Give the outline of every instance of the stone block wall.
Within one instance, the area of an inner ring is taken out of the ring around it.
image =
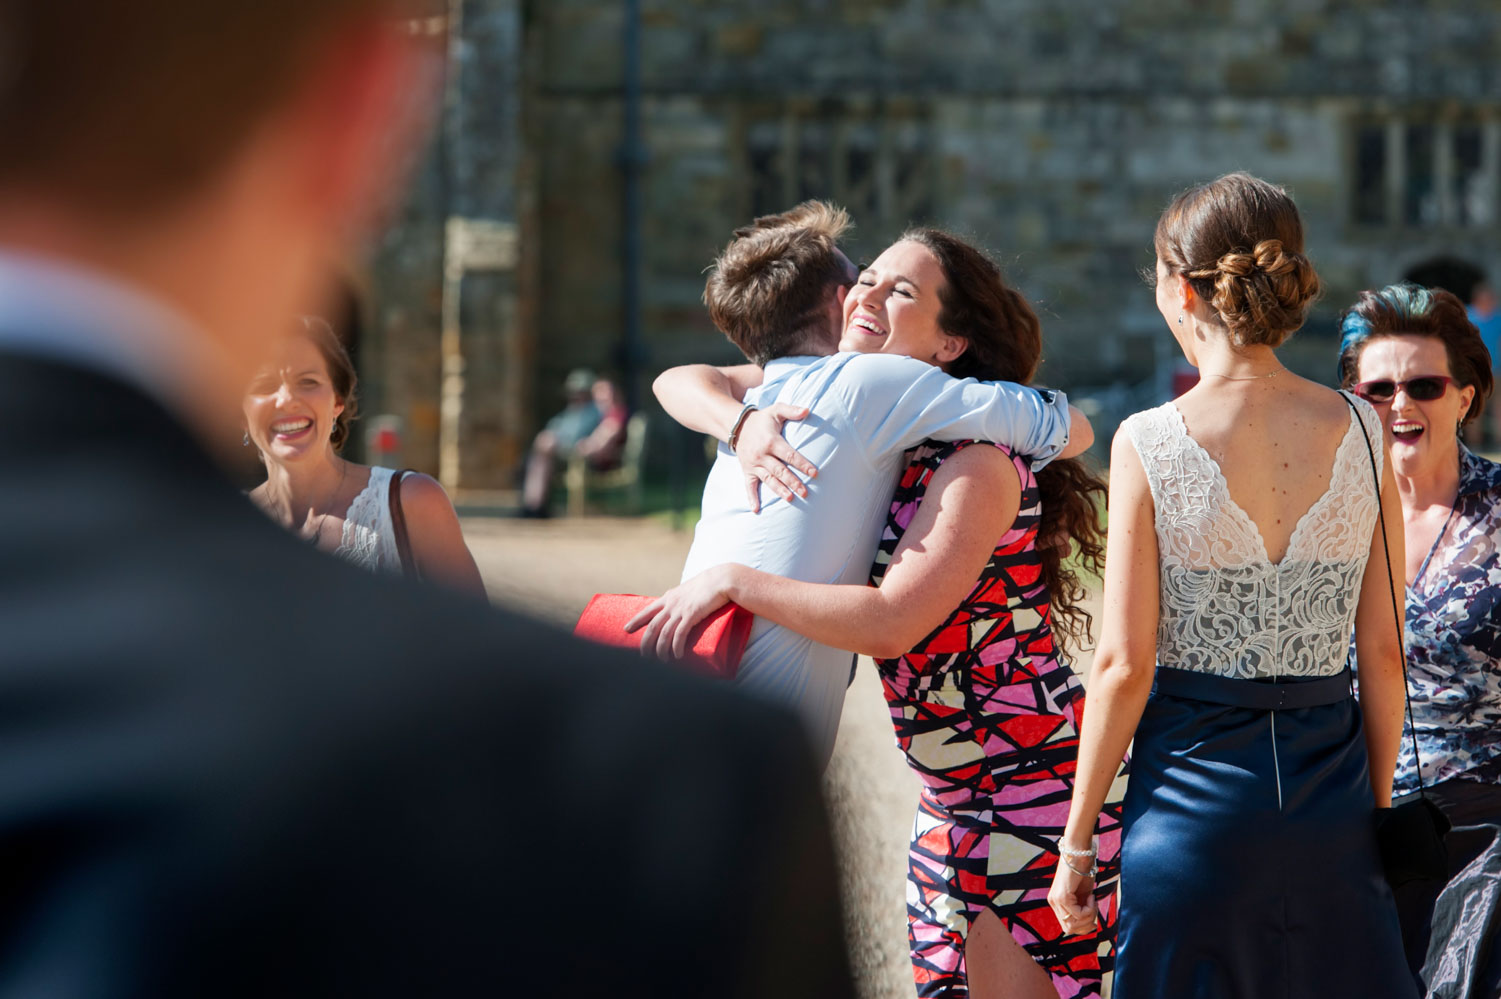
[[[815,195],[846,203],[857,218],[851,255],[873,254],[912,221],[952,228],[990,248],[1043,315],[1048,341],[1044,379],[1064,386],[1147,381],[1175,356],[1139,270],[1152,264],[1151,235],[1159,211],[1178,189],[1241,168],[1288,186],[1300,205],[1328,291],[1308,329],[1288,347],[1294,366],[1325,376],[1335,313],[1361,288],[1397,279],[1407,266],[1439,250],[1469,256],[1501,280],[1501,12],[1491,0],[1439,0],[1401,7],[1373,0],[1194,0],[641,0],[643,118],[642,323],[647,350],[643,378],[674,362],[737,360],[734,350],[709,324],[700,301],[704,268],[739,223]],[[474,482],[518,453],[533,428],[560,404],[562,376],[579,363],[605,369],[622,365],[622,187],[624,2],[612,0],[459,0],[467,26],[455,52],[465,108],[450,155],[446,210],[421,191],[401,231],[427,235],[389,252],[390,274],[430,264],[431,213],[472,213],[517,224],[520,264],[514,279],[466,288],[461,313],[472,437]],[[433,370],[432,282],[398,275],[387,292],[385,348]],[[387,361],[382,374],[404,372],[381,390],[424,413],[416,376]],[[1364,195],[1396,206],[1374,223],[1355,206]]]
[[[644,0],[643,15],[648,166],[645,305],[653,365],[733,357],[697,306],[702,269],[736,223],[814,194],[856,203],[856,250],[871,254],[913,220],[969,232],[996,254],[1045,315],[1052,359],[1046,376],[1063,383],[1147,377],[1160,355],[1161,322],[1136,272],[1151,263],[1150,236],[1159,210],[1178,189],[1230,170],[1244,168],[1288,186],[1306,214],[1311,252],[1331,286],[1309,331],[1330,330],[1336,310],[1361,287],[1396,279],[1407,265],[1441,248],[1466,252],[1501,273],[1497,228],[1360,228],[1350,223],[1350,124],[1365,115],[1417,121],[1446,116],[1501,125],[1501,11],[1482,1],[1429,4],[1421,11],[1337,0],[1269,4],[991,0],[721,3]],[[546,205],[567,203],[570,220],[586,210],[602,243],[614,242],[618,211],[610,201],[611,145],[617,140],[620,4],[569,0],[538,8],[539,33],[548,38],[536,98],[544,116],[568,119],[544,145],[549,162],[567,161],[566,178],[545,172]],[[610,311],[598,245],[576,265],[572,240],[548,246],[540,328],[581,337],[575,355],[607,352],[611,331],[583,318]],[[849,177],[839,177],[838,130],[890,130],[894,123],[917,134],[905,161],[893,164],[891,136],[865,142],[875,173],[904,169],[910,176],[884,204]],[[778,145],[795,147],[796,164],[768,163]]]

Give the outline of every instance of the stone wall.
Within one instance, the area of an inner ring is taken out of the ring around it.
[[[643,8],[648,167],[646,311],[654,367],[700,357],[734,357],[702,316],[700,271],[736,223],[811,195],[830,196],[851,205],[860,225],[855,249],[873,253],[910,221],[931,222],[971,234],[996,253],[1045,315],[1052,361],[1045,375],[1061,383],[1146,377],[1160,352],[1161,322],[1136,272],[1151,263],[1150,236],[1158,211],[1176,190],[1232,169],[1246,169],[1288,185],[1307,216],[1311,252],[1331,286],[1310,331],[1329,331],[1336,310],[1360,287],[1395,279],[1409,263],[1439,249],[1468,253],[1501,274],[1497,227],[1357,227],[1350,221],[1351,124],[1362,119],[1484,121],[1492,134],[1501,121],[1501,12],[1484,2],[1428,4],[1424,15],[1379,4],[1310,0],[1270,17],[1268,4],[982,0],[799,0],[729,3],[644,1]],[[608,253],[618,238],[611,152],[618,141],[621,3],[561,0],[535,8],[545,52],[534,100],[554,126],[543,143],[544,231],[575,233],[586,216],[591,246],[570,238],[547,245],[540,327],[549,343],[568,337],[570,358],[542,369],[551,381],[573,360],[607,354],[614,333]]]
[[[1433,0],[1420,8],[1359,0],[1303,0],[1278,5],[1230,0],[641,0],[644,140],[642,312],[647,351],[644,376],[683,360],[734,361],[736,353],[709,324],[700,301],[704,268],[738,223],[814,195],[847,203],[860,225],[850,245],[856,254],[873,254],[911,221],[965,232],[992,250],[1044,316],[1049,358],[1042,377],[1062,386],[1148,380],[1175,357],[1138,270],[1151,265],[1151,231],[1162,205],[1183,186],[1240,168],[1287,185],[1299,202],[1328,292],[1309,327],[1288,349],[1295,366],[1327,375],[1334,314],[1361,287],[1395,280],[1409,264],[1439,250],[1467,255],[1501,277],[1501,9],[1489,0]],[[532,428],[559,404],[562,375],[578,363],[607,368],[622,362],[622,0],[464,1],[465,38],[456,51],[467,108],[448,172],[475,203],[457,210],[519,223],[521,270],[515,280],[478,286],[463,316],[469,388],[482,378],[495,399],[472,402],[479,448],[460,480],[513,457]],[[432,366],[431,334],[388,323],[384,343]],[[394,393],[422,412],[415,384]],[[405,223],[422,231],[430,200]],[[430,319],[404,290],[390,295]]]
[[[531,152],[525,140],[525,21],[520,0],[451,0],[447,31],[449,58],[441,118],[413,195],[379,247],[371,267],[372,331],[361,351],[368,386],[365,410],[372,428],[394,419],[401,432],[401,447],[395,454],[369,456],[437,474],[450,489],[483,490],[505,486],[532,431],[537,255],[519,252],[525,233],[535,242],[535,186],[531,181]]]

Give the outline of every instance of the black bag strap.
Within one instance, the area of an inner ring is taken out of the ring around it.
[[[1389,582],[1388,587],[1399,639],[1399,650],[1402,662],[1403,687],[1409,731],[1411,738],[1420,797],[1427,798],[1423,781],[1407,675],[1407,663],[1405,651],[1405,632],[1402,615],[1399,609],[1394,588]],[[1374,451],[1364,421],[1349,395],[1342,391],[1340,394],[1354,414],[1368,452],[1378,507],[1378,516],[1387,570],[1388,582],[1393,577],[1382,503],[1380,477],[1374,459]]]
[[[390,512],[395,542],[403,576],[415,580],[421,577],[412,555],[408,532],[400,498],[400,484],[402,479],[411,469],[393,471],[388,489]]]

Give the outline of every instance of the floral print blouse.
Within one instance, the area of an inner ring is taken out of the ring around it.
[[[1501,465],[1477,456],[1461,445],[1459,490],[1448,522],[1406,594],[1406,634],[1409,687],[1425,783],[1457,778],[1501,784]],[[1397,794],[1418,790],[1410,740],[1406,723],[1396,773]]]

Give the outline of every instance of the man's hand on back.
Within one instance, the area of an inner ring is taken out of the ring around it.
[[[817,468],[787,443],[782,434],[785,422],[805,420],[810,413],[807,407],[779,403],[750,413],[744,419],[736,444],[735,453],[745,475],[748,502],[753,513],[760,513],[760,486],[763,482],[778,496],[789,503],[796,497],[807,497],[807,487],[797,472],[810,479],[816,476]]]

